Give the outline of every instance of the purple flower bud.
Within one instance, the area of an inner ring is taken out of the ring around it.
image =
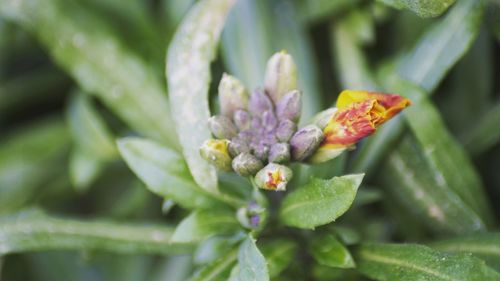
[[[297,122],[299,121],[301,110],[301,94],[297,89],[286,94],[276,105],[276,114],[280,120],[287,119]]]
[[[282,120],[281,120],[279,124],[277,129],[276,134],[277,139],[281,142],[288,142],[293,135],[297,130],[297,124],[294,122],[290,120],[286,119]]]
[[[239,109],[246,109],[248,104],[248,96],[245,89],[243,85],[239,80],[232,76],[224,73],[218,87],[221,114],[222,114],[230,118],[232,118],[235,111]]]
[[[242,153],[232,160],[232,166],[233,170],[241,176],[251,176],[256,174],[263,166],[262,162],[253,155],[249,153]]]
[[[309,125],[296,132],[290,140],[291,154],[293,159],[298,161],[302,161],[310,156],[317,150],[324,138],[323,133],[321,129],[314,125]]]
[[[250,152],[250,149],[247,143],[243,140],[238,137],[234,137],[229,144],[228,149],[229,153],[233,158],[242,153],[246,152],[246,153]]]
[[[276,117],[272,111],[265,111],[262,115],[262,124],[265,129],[266,132],[270,132],[274,130],[277,126],[278,125],[278,121]]]
[[[273,109],[273,104],[269,97],[261,90],[258,89],[254,91],[250,97],[249,106],[248,106],[250,113],[254,116],[260,116],[266,111],[272,111]]]
[[[221,115],[215,115],[217,116],[212,116],[208,121],[208,126],[210,130],[214,136],[215,137],[219,139],[230,139],[236,136],[237,134],[237,130],[235,126],[231,121],[230,119],[225,116]]]
[[[289,161],[291,157],[290,154],[290,148],[289,144],[285,143],[275,143],[275,144],[271,146],[269,154],[268,161],[274,163],[284,163]]]
[[[297,68],[292,57],[284,51],[275,54],[268,60],[265,76],[265,87],[266,91],[274,102],[275,104],[278,103],[285,94],[297,88]]]
[[[256,157],[262,161],[263,161],[267,160],[269,152],[269,146],[268,146],[261,142],[257,145],[254,145],[253,148],[253,153]]]
[[[251,117],[249,113],[247,111],[243,110],[236,110],[234,113],[233,119],[236,126],[239,130],[244,130],[250,128]]]

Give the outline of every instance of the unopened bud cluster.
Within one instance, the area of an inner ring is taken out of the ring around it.
[[[249,177],[255,177],[255,183],[261,188],[275,190],[285,190],[287,182],[292,178],[292,171],[286,165],[292,161],[303,161],[314,153],[323,139],[323,132],[313,124],[297,131],[297,124],[300,118],[301,106],[301,94],[297,87],[297,71],[295,63],[290,55],[282,51],[272,56],[268,63],[265,78],[265,88],[255,90],[249,95],[240,81],[230,75],[224,74],[219,85],[220,110],[221,114],[211,117],[208,121],[208,126],[216,140],[207,140],[201,148],[201,155],[219,169],[226,171],[232,170],[242,176]]]

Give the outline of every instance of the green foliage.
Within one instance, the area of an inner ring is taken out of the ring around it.
[[[350,281],[373,280],[500,280],[499,188],[500,113],[498,71],[500,44],[499,1],[473,0],[335,0],[8,0],[0,2],[0,280],[72,280],[149,280],[196,281],[335,280]],[[280,173],[261,173],[259,181],[216,170],[198,154],[201,144],[211,137],[207,118],[220,113],[217,85],[224,72],[242,81],[250,94],[263,85],[268,58],[282,49],[291,55],[297,67],[297,87],[301,94],[302,109],[299,129],[310,123],[318,112],[333,107],[338,93],[345,89],[395,93],[410,99],[412,104],[399,115],[381,126],[372,136],[350,147],[339,157],[319,165],[279,163],[293,170],[293,177],[287,184],[287,191],[259,190],[258,185],[274,186],[282,182]]]
[[[484,262],[469,255],[463,254],[457,254],[453,255],[441,253],[424,246],[419,245],[373,244],[360,245],[356,252],[360,271],[377,280],[465,280],[498,280],[500,274],[492,269],[486,266]]]
[[[348,210],[354,200],[358,188],[364,175],[358,174],[339,177],[335,177],[329,180],[324,180],[311,178],[307,185],[287,195],[283,202],[280,212],[280,216],[283,222],[287,225],[301,228],[310,229],[332,222]]]

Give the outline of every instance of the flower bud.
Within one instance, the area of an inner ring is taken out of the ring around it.
[[[298,119],[299,121],[301,110],[301,95],[298,90],[294,90],[283,96],[283,97],[276,105],[276,115],[280,120],[284,119],[288,119],[298,123]]]
[[[265,89],[276,105],[285,94],[293,90],[297,89],[297,68],[293,60],[292,56],[286,53],[286,51],[282,51],[273,55],[269,60],[267,64],[266,72],[265,77]]]
[[[275,143],[275,144],[271,146],[269,153],[268,161],[274,163],[284,163],[289,161],[291,157],[290,154],[290,148],[289,144],[285,143]]]
[[[248,104],[248,95],[243,85],[239,80],[232,76],[224,73],[218,87],[221,114],[222,114],[230,118],[232,118],[235,111],[239,109],[246,109]]]
[[[329,108],[321,112],[314,116],[312,123],[319,127],[319,128],[323,130],[326,127],[337,111],[337,108],[335,107],[331,107],[333,108]]]
[[[232,166],[233,170],[241,176],[251,176],[256,174],[263,166],[262,162],[253,155],[249,153],[242,153],[232,160]]]
[[[232,160],[228,152],[228,148],[229,140],[215,140],[211,139],[204,142],[200,149],[200,154],[205,160],[209,162],[219,170],[226,171],[231,171],[231,162]]]
[[[273,104],[271,100],[268,95],[261,90],[258,89],[254,91],[250,97],[248,108],[250,112],[253,116],[258,116],[262,115],[265,111],[272,111],[273,109]]]
[[[243,110],[236,110],[234,113],[233,119],[234,123],[239,130],[244,130],[250,128],[251,117],[249,113],[247,111]]]
[[[229,144],[228,148],[229,152],[232,157],[235,157],[240,154],[246,152],[250,152],[250,149],[247,143],[240,138],[238,137],[234,138],[233,138]]]
[[[230,139],[236,136],[237,134],[237,130],[235,126],[228,117],[221,115],[215,115],[217,116],[212,116],[208,121],[208,126],[210,130],[214,136],[215,137],[219,139]]]
[[[287,183],[292,179],[293,173],[291,169],[285,166],[273,163],[269,163],[269,164],[258,172],[255,177],[255,183],[259,188],[278,191],[282,191],[286,190]]]
[[[242,207],[238,209],[236,217],[243,227],[250,229],[255,229],[259,228],[260,225],[261,227],[262,219],[263,215],[264,217],[265,208],[259,205],[255,202],[250,202],[246,207]]]
[[[258,143],[260,144],[255,145],[252,147],[253,153],[256,157],[262,161],[263,161],[267,160],[269,152],[269,147],[266,145],[262,143]]]
[[[297,130],[297,124],[294,122],[290,120],[286,119],[282,120],[281,120],[279,124],[277,129],[276,134],[277,139],[281,142],[288,142],[293,135]]]
[[[269,132],[273,131],[277,126],[278,125],[278,121],[276,117],[272,111],[265,111],[262,115],[262,124],[266,131]]]
[[[303,161],[314,153],[320,145],[324,138],[322,130],[315,125],[309,125],[296,132],[293,136],[290,141],[291,153],[293,159],[299,161]]]

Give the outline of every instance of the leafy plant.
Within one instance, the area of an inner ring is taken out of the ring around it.
[[[79,0],[17,0],[0,2],[0,188],[0,280],[476,280],[500,280],[500,233],[495,231],[498,221],[500,117],[497,74],[500,26],[497,1],[475,0],[376,1],[282,0],[161,0],[157,1]]]

